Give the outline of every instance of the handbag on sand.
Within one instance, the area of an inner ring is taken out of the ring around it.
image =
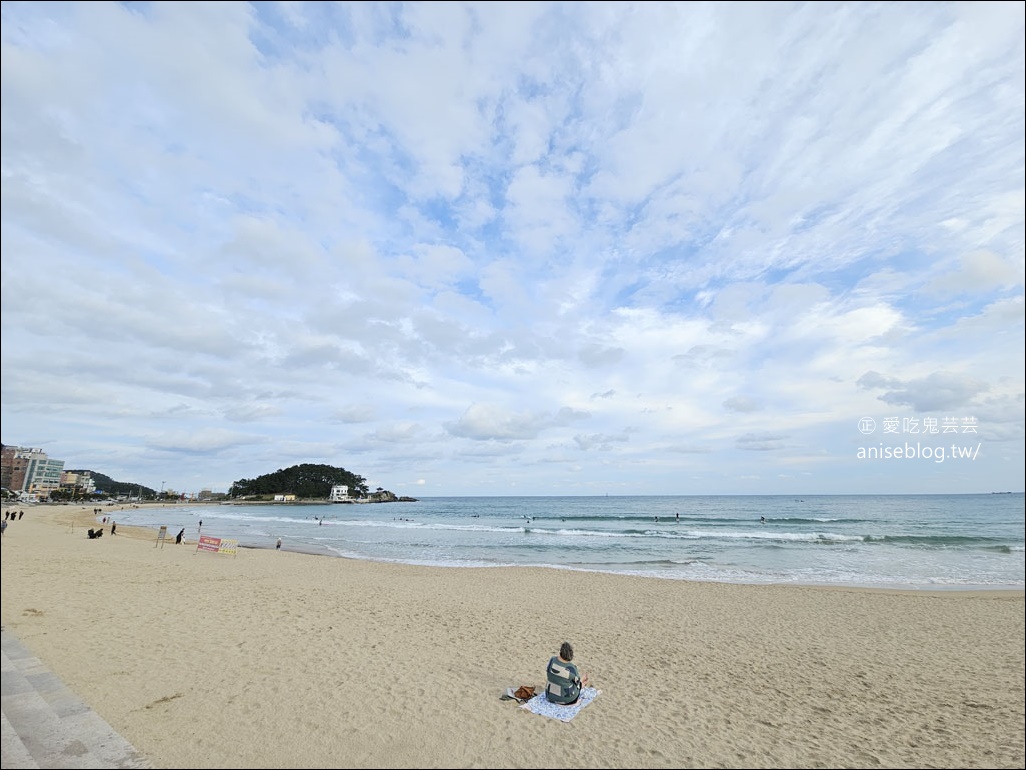
[[[534,697],[536,693],[534,686],[525,686],[520,687],[515,690],[511,687],[507,688],[500,698],[502,700],[508,700],[515,699],[520,703],[524,703]]]
[[[518,701],[522,703],[535,697],[535,686],[521,686],[514,692],[514,696]]]

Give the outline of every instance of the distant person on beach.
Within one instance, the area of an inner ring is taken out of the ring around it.
[[[572,705],[578,701],[582,688],[588,685],[588,675],[580,673],[576,665],[572,662],[574,655],[573,646],[568,642],[563,642],[558,655],[551,658],[548,664],[546,672],[547,678],[546,697],[549,702],[564,705]]]
[[[185,532],[184,526],[177,535],[175,541],[176,544],[182,544]]]
[[[6,515],[5,518],[0,524],[0,536],[2,536],[6,531],[8,525],[8,521]]]
[[[277,539],[276,546],[276,550],[280,550],[282,545],[282,540],[280,537]]]
[[[111,530],[110,532],[111,536],[117,535],[116,534],[116,524],[117,523],[112,520],[111,525]]]
[[[24,513],[24,511],[23,510],[19,510],[19,514],[18,516],[19,520],[23,517]]]

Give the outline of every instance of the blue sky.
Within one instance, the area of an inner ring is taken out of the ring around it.
[[[378,486],[409,495],[951,493],[1024,489],[1024,16],[1022,3],[136,3],[2,3],[2,439],[126,481],[195,493],[305,462],[342,466]],[[908,446],[920,456],[861,460],[859,450]],[[864,416],[878,424],[872,435],[857,429]]]

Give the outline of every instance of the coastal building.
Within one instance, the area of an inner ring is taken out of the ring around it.
[[[334,485],[331,489],[329,497],[329,502],[345,502],[349,501],[349,493],[347,485]]]
[[[64,461],[50,459],[42,449],[3,446],[2,460],[4,487],[15,492],[27,493],[44,497],[48,496],[50,492],[60,488]]]
[[[295,494],[276,494],[274,497],[274,502],[293,502],[297,499]]]
[[[0,451],[0,484],[4,489],[13,490],[14,488],[12,481],[13,470],[15,462],[15,456],[19,448],[17,447],[4,445]]]
[[[60,488],[72,491],[78,495],[92,495],[95,491],[95,481],[88,470],[78,473],[70,471],[65,471],[61,473],[60,484]]]

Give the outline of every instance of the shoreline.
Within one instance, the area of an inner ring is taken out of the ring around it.
[[[285,552],[369,562],[379,564],[417,566],[429,568],[466,570],[509,569],[536,569],[629,577],[650,580],[707,584],[819,588],[826,589],[921,593],[986,593],[1025,592],[1026,586],[1011,584],[938,584],[894,585],[883,584],[792,582],[750,582],[718,580],[698,580],[664,576],[651,573],[637,573],[576,567],[543,565],[485,564],[466,565],[458,564],[433,564],[409,561],[343,555],[326,546],[319,547],[310,543],[298,544],[290,541],[283,543],[281,550]],[[118,534],[134,531],[136,537],[144,539],[148,536],[156,540],[158,528],[118,524]],[[175,503],[156,502],[141,504],[146,507],[174,508],[178,507],[191,508],[201,505],[226,505],[215,501],[199,503],[186,501]],[[273,540],[262,543],[239,540],[238,549],[258,551],[264,550],[277,551]],[[186,537],[182,544],[197,545],[197,539]],[[83,508],[75,512],[92,517],[92,512]],[[71,504],[59,504],[50,507],[72,509]],[[131,508],[140,509],[140,504],[131,504]],[[91,518],[91,524],[95,526],[98,522]],[[289,505],[293,503],[276,503],[276,505]],[[124,510],[125,506],[118,506],[119,510]],[[317,503],[322,506],[332,503]]]
[[[241,548],[236,556],[197,552],[195,539],[159,548],[149,528],[119,526],[117,536],[87,540],[84,528],[96,525],[89,508],[34,506],[3,535],[3,621],[23,644],[157,767],[869,767],[1021,767],[1023,763],[1023,591],[939,591],[690,582],[531,567],[458,569],[366,561],[267,548]],[[543,685],[545,662],[565,639],[574,644],[581,667],[603,693],[568,724],[529,713],[498,699],[508,686]]]

